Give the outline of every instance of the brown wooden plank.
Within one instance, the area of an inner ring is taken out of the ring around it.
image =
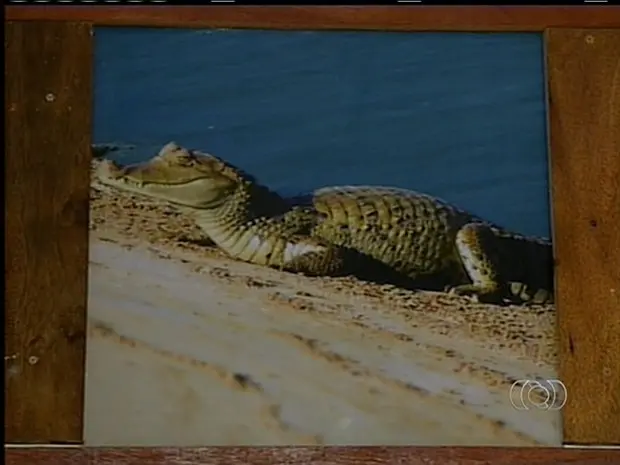
[[[92,85],[92,64],[91,27],[84,23],[7,23],[5,31],[6,208],[5,213],[6,294],[5,299],[5,412],[6,442],[81,442],[82,429],[87,261],[87,231]]]
[[[384,447],[250,447],[215,447],[211,448],[126,448],[42,449],[7,449],[7,465],[71,465],[75,464],[154,465],[194,464],[213,465],[266,465],[270,464],[287,465],[390,465],[394,464],[411,465],[485,465],[491,463],[495,465],[566,465],[570,464],[597,465],[620,463],[620,450],[547,449],[529,448],[460,448]]]
[[[563,412],[565,443],[592,444],[620,444],[620,85],[620,30],[550,30],[546,36],[550,107],[551,160],[554,236],[555,249],[558,260],[556,273],[561,344],[561,378],[567,386],[568,400]]]
[[[184,7],[164,6],[113,7],[97,6],[57,7],[33,6],[11,6],[6,8],[6,17],[10,20],[56,20],[91,21],[97,25],[240,28],[368,30],[421,31],[541,31],[550,27],[614,28],[620,26],[620,7],[611,6],[577,7],[446,6],[354,7],[321,7],[263,6],[259,7],[225,6]]]

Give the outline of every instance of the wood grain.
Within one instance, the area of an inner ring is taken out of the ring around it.
[[[551,162],[555,253],[558,258],[556,275],[561,346],[561,378],[567,386],[568,400],[563,412],[565,443],[592,444],[620,444],[620,34],[620,30],[607,31],[585,30],[550,30],[546,35],[550,108]]]
[[[583,6],[571,7],[468,6],[358,7],[316,7],[270,6],[252,7],[232,6],[176,7],[172,6],[106,7],[92,6],[80,7],[10,6],[5,9],[7,19],[12,20],[27,20],[92,21],[95,25],[238,28],[303,29],[419,31],[531,31],[540,32],[549,27],[611,28],[620,26],[620,7],[606,6],[587,7]]]
[[[463,448],[372,447],[215,447],[211,448],[116,448],[52,449],[7,449],[7,465],[74,465],[87,463],[95,465],[173,465],[177,464],[228,465],[273,465],[355,465],[359,464],[386,465],[398,464],[407,465],[486,465],[491,463],[495,465],[566,465],[570,464],[589,465],[620,464],[620,450],[539,449],[535,448]]]
[[[5,411],[6,442],[81,442],[83,402],[87,261],[87,242],[92,82],[91,27],[87,24],[34,22],[5,24],[5,118],[6,124],[5,159],[6,168],[5,251],[6,262],[5,327]]]

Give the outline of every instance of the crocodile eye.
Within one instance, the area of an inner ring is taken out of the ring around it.
[[[179,153],[176,158],[175,161],[178,165],[183,166],[192,166],[194,163],[194,158],[189,154],[185,152],[186,153]]]

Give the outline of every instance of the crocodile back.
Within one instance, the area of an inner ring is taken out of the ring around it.
[[[313,205],[319,215],[319,222],[313,234],[332,243],[354,249],[370,256],[413,278],[450,272],[462,273],[455,256],[454,239],[459,226],[473,220],[473,216],[435,197],[406,189],[378,186],[338,186],[319,189],[313,194]]]

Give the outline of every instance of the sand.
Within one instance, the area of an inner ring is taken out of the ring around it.
[[[207,241],[190,221],[172,207],[94,184],[92,189],[85,438],[87,445],[299,445],[303,444],[378,445],[560,445],[561,437],[560,415],[557,411],[517,410],[510,404],[510,382],[526,378],[556,378],[557,356],[555,313],[551,306],[524,307],[483,305],[466,298],[437,293],[406,291],[395,287],[362,282],[352,278],[311,278],[231,260]]]

